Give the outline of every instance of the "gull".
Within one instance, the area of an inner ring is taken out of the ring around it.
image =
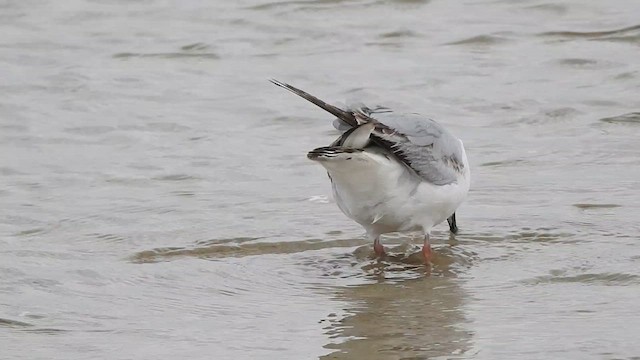
[[[470,185],[470,171],[467,157],[462,141],[455,137],[436,121],[417,114],[401,114],[385,107],[369,108],[363,105],[350,106],[346,110],[329,104],[291,85],[272,79],[271,82],[305,99],[335,116],[334,125],[342,134],[328,146],[319,147],[309,152],[307,157],[323,166],[327,171],[332,187],[332,192],[338,206],[345,215],[361,225],[365,230],[368,238],[373,241],[374,252],[379,258],[386,254],[379,238],[383,233],[422,231],[424,238],[422,253],[427,263],[431,262],[433,256],[429,233],[434,226],[447,219],[451,233],[457,233],[456,210],[466,198]]]

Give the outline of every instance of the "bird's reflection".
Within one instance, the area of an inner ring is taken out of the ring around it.
[[[326,333],[331,340],[325,347],[334,351],[321,359],[423,359],[441,356],[452,356],[464,354],[470,348],[471,334],[464,326],[466,321],[462,308],[466,296],[460,286],[461,280],[451,275],[450,260],[456,256],[441,250],[440,255],[441,264],[436,264],[431,274],[422,267],[405,265],[405,279],[398,273],[402,267],[381,263],[381,271],[373,271],[374,281],[370,283],[337,287],[333,289],[335,299],[348,305],[344,309],[347,315],[341,318],[335,316],[324,319]]]

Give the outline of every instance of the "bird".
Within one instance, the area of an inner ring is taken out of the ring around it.
[[[380,240],[381,235],[394,232],[412,232],[421,231],[424,237],[422,251],[426,263],[431,263],[434,255],[431,247],[430,232],[433,227],[447,220],[450,232],[457,233],[456,211],[466,198],[470,187],[470,168],[463,142],[434,120],[416,113],[398,113],[385,106],[369,107],[359,104],[343,108],[329,104],[310,94],[286,83],[271,78],[272,83],[303,98],[335,116],[333,125],[342,134],[328,146],[319,147],[308,152],[307,157],[325,167],[331,182],[333,196],[340,210],[348,217],[362,226],[366,232],[368,239],[373,241],[374,254],[380,259],[387,254]]]

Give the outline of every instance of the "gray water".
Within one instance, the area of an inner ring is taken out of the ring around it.
[[[0,0],[0,354],[2,359],[636,359],[640,358],[640,192],[640,1],[508,1],[382,0],[240,1]],[[464,141],[472,166],[472,190],[457,214],[460,233],[451,237],[445,223],[431,233],[436,254],[431,269],[414,260],[421,242],[406,234],[391,234],[383,240],[392,256],[378,262],[360,227],[342,215],[331,198],[328,179],[320,166],[305,159],[307,150],[328,144],[337,134],[330,126],[331,116],[267,82],[270,77],[291,83],[333,103],[359,99],[432,116]]]

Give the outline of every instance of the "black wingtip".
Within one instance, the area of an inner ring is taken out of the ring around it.
[[[277,86],[281,87],[303,98],[335,116],[343,121],[353,127],[357,127],[358,123],[353,113],[343,110],[335,106],[331,105],[308,93],[304,91],[286,83],[277,80],[272,78],[268,80]]]
[[[275,85],[285,89],[306,99],[305,95],[312,96],[297,88],[286,83],[285,83],[273,78],[272,78],[268,81]]]
[[[287,88],[287,86],[288,84],[278,81],[277,79],[271,78],[272,79],[268,79],[268,81],[280,87]]]

